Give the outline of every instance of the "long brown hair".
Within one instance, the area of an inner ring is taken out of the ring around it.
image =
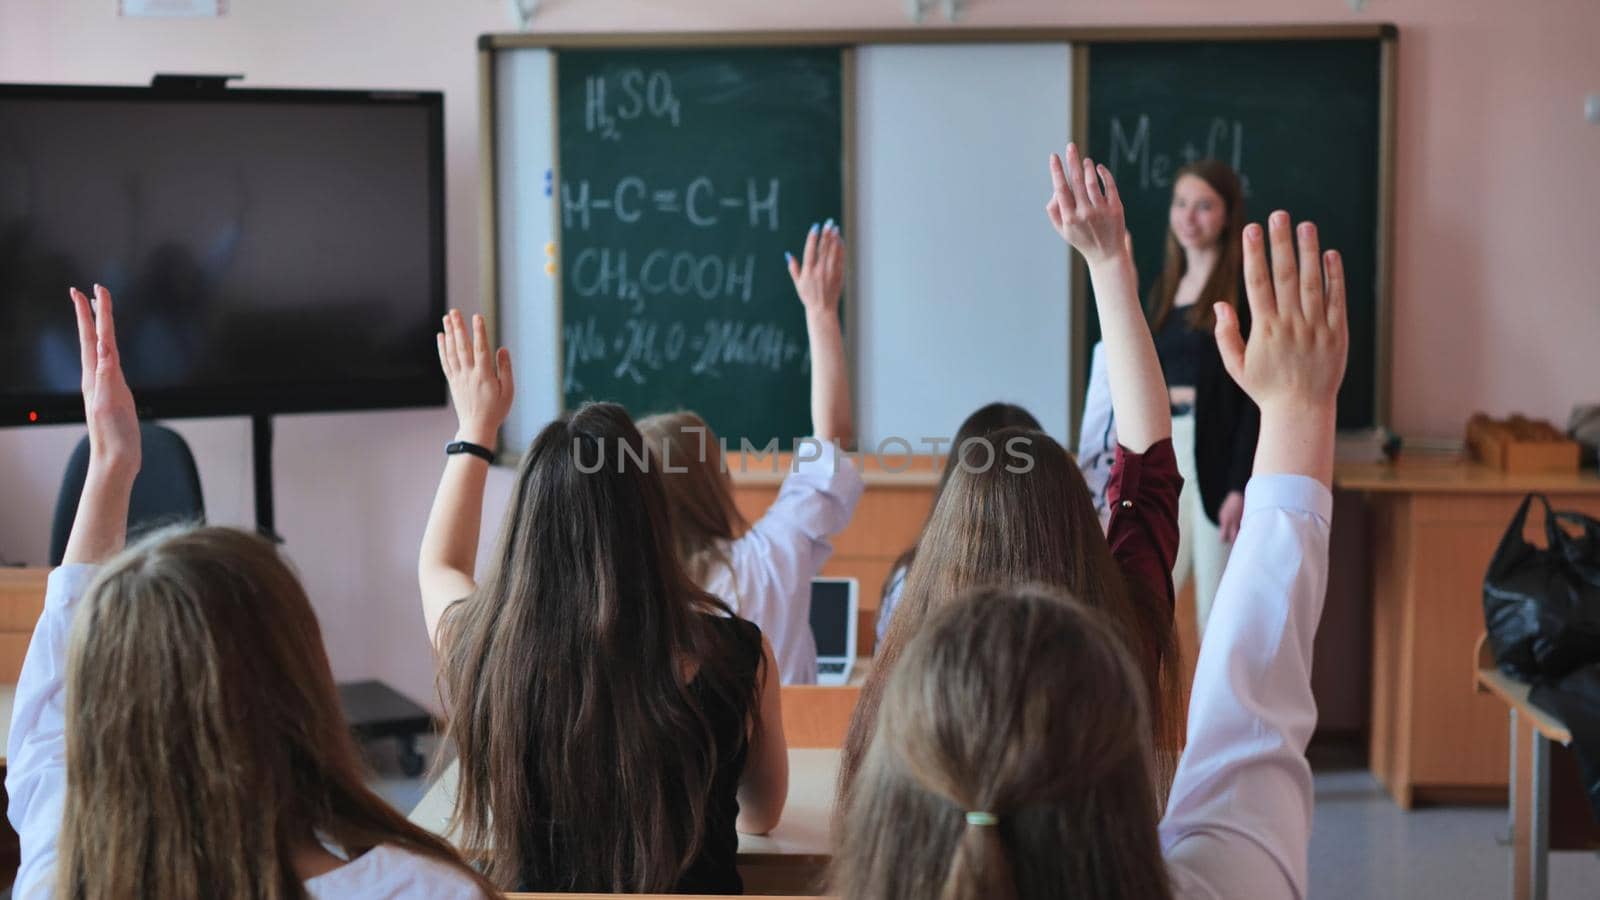
[[[754,712],[755,683],[736,673],[737,650],[706,614],[731,615],[724,603],[694,587],[677,561],[665,496],[640,433],[620,405],[591,403],[543,428],[524,457],[489,573],[474,594],[450,607],[442,620],[442,687],[451,711],[448,733],[460,753],[460,785],[451,826],[467,848],[493,848],[486,869],[493,883],[544,890],[651,893],[671,890],[703,845],[710,788],[719,764],[715,736],[689,682],[700,682],[720,700]]]
[[[949,481],[961,448],[971,439],[985,437],[1002,428],[1019,427],[1042,431],[1042,426],[1032,414],[1019,405],[999,401],[989,403],[970,414],[960,425],[952,441],[951,450],[932,497],[935,507]],[[917,546],[915,542],[899,556],[891,567],[880,592],[885,595],[896,574],[903,569],[908,571],[916,558]]]
[[[693,579],[702,584],[714,565],[730,563],[724,551],[725,543],[736,539],[750,528],[736,505],[717,436],[700,416],[687,410],[645,417],[637,425],[652,454],[666,492],[672,528],[680,559]]]
[[[1238,175],[1225,163],[1214,159],[1195,161],[1180,168],[1173,180],[1174,187],[1184,175],[1201,179],[1223,199],[1227,218],[1219,238],[1219,254],[1197,300],[1190,309],[1188,322],[1191,329],[1210,333],[1215,327],[1214,303],[1225,302],[1240,310],[1240,288],[1242,276],[1242,233],[1245,223],[1244,195]],[[1173,309],[1178,286],[1187,269],[1187,256],[1169,226],[1166,237],[1162,271],[1153,284],[1147,299],[1147,307],[1152,329],[1158,332]]]
[[[315,614],[299,582],[271,544],[255,536],[218,526],[159,531],[111,561],[88,589],[71,633],[66,688],[67,795],[63,817],[57,895],[64,898],[303,898],[308,894],[291,864],[292,852],[322,838],[354,856],[385,843],[454,867],[492,895],[493,887],[465,865],[445,841],[410,823],[366,787],[360,757],[343,715]]]
[[[1004,427],[988,435],[989,449],[973,443],[959,462],[929,520],[898,607],[864,685],[846,737],[839,778],[839,800],[848,798],[855,772],[866,755],[885,685],[906,647],[933,616],[975,586],[1041,583],[1065,590],[1103,612],[1143,668],[1148,703],[1155,711],[1155,739],[1164,781],[1174,770],[1182,736],[1181,687],[1177,677],[1177,651],[1172,606],[1163,598],[1128,584],[1112,557],[1082,474],[1063,448],[1043,432]],[[1032,464],[1023,472],[1022,456]]]
[[[842,822],[828,890],[846,900],[895,900],[910,897],[944,900],[1005,900],[1040,897],[1155,900],[1172,896],[1159,844],[1144,681],[1106,617],[1054,591],[1026,588],[975,591],[938,613],[911,643],[888,683],[873,741]],[[966,818],[973,812],[993,815],[992,825]]]

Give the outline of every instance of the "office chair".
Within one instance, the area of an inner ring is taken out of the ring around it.
[[[198,472],[194,458],[184,439],[174,431],[159,424],[141,423],[142,466],[133,486],[128,521],[130,540],[140,533],[171,524],[204,521],[204,504]],[[53,518],[49,563],[53,567],[61,564],[86,477],[89,460],[89,441],[87,434],[77,445],[68,460]]]

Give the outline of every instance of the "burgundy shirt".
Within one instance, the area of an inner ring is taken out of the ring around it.
[[[1119,444],[1107,488],[1107,500],[1111,513],[1106,535],[1110,550],[1131,590],[1138,590],[1165,601],[1161,608],[1162,621],[1146,624],[1169,632],[1174,626],[1175,594],[1172,573],[1179,541],[1178,500],[1182,484],[1171,439],[1162,439],[1140,455]],[[1161,664],[1159,642],[1144,647],[1142,663]],[[1156,669],[1146,668],[1152,676]]]

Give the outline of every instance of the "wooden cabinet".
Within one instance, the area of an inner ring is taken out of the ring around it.
[[[1340,488],[1366,495],[1372,582],[1372,654],[1369,765],[1400,806],[1407,809],[1420,800],[1497,801],[1503,799],[1507,784],[1509,733],[1504,705],[1475,690],[1477,638],[1483,633],[1482,581],[1490,559],[1522,497],[1531,490],[1547,493],[1554,508],[1576,510],[1600,518],[1600,479],[1593,475],[1510,476],[1475,465],[1417,466],[1341,466],[1335,480]],[[1543,517],[1530,515],[1529,537],[1543,545]]]

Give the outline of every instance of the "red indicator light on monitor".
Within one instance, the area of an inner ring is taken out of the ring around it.
[[[38,413],[35,411],[30,411],[28,414],[28,422],[38,422]]]

